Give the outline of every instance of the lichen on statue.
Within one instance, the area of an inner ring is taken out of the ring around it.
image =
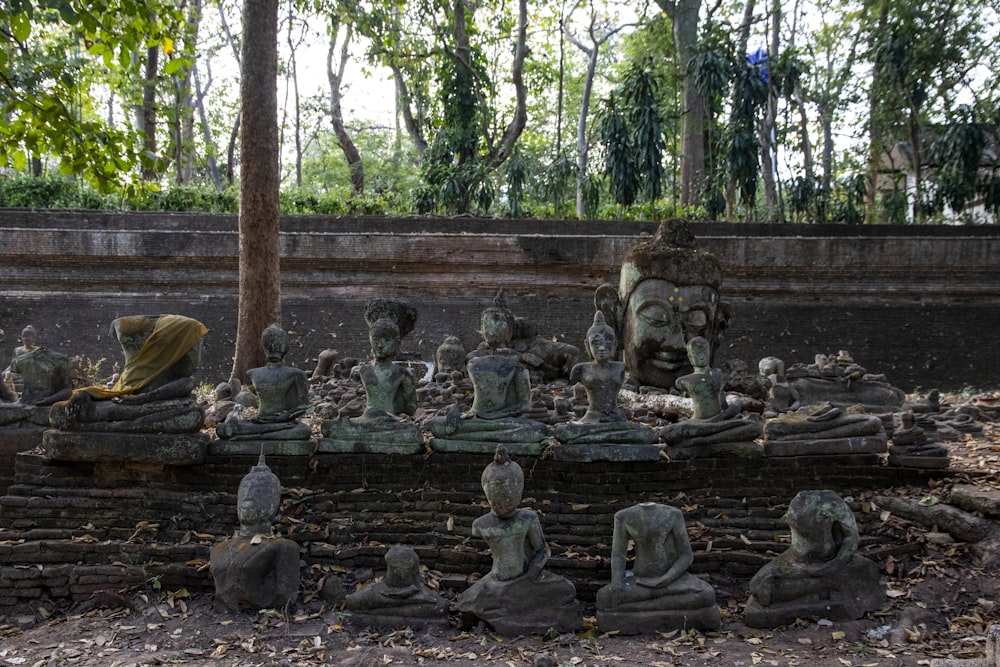
[[[226,420],[217,425],[216,431],[220,438],[236,440],[308,440],[311,436],[311,429],[308,424],[299,421],[298,417],[310,410],[308,379],[303,370],[285,365],[284,359],[290,349],[287,332],[278,324],[272,324],[263,331],[261,341],[267,357],[267,366],[251,369],[247,373],[258,399],[257,415],[250,419],[243,418],[239,411],[233,411]]]
[[[676,508],[652,502],[648,502],[615,512],[611,560],[611,582],[597,592],[598,623],[602,632],[617,631],[630,634],[677,628],[696,627],[700,629],[714,629],[722,623],[714,589],[708,583],[688,573],[693,556],[682,513]],[[634,547],[634,560],[632,570],[626,568],[630,542]]]
[[[879,570],[874,562],[858,554],[859,534],[853,513],[837,493],[828,490],[799,492],[793,499],[785,516],[791,530],[791,544],[789,548],[758,571],[749,583],[750,597],[747,606],[747,624],[756,627],[774,627],[810,616],[819,616],[833,620],[853,620],[882,605],[886,596],[879,582]]]
[[[178,315],[126,316],[112,321],[111,334],[120,342],[125,358],[125,366],[116,384],[110,388],[94,385],[74,391],[71,399],[53,404],[49,417],[53,428],[68,431],[143,433],[195,433],[203,426],[204,413],[192,393],[196,385],[193,375],[199,363],[201,340],[207,331],[203,324],[193,319]]]
[[[692,337],[701,336],[710,343],[710,360],[718,346],[730,315],[729,305],[720,300],[719,290],[722,280],[721,265],[713,255],[697,249],[695,239],[687,222],[679,219],[669,219],[661,223],[654,237],[633,247],[623,259],[618,286],[607,282],[595,292],[595,303],[616,331],[622,346],[631,385],[671,389],[677,379],[692,370],[687,358],[686,344]]]
[[[12,396],[15,400],[10,403],[0,403],[0,426],[49,426],[47,410],[37,410],[69,398],[72,393],[72,385],[69,357],[36,344],[35,328],[29,325],[21,333],[22,345],[15,348],[13,358],[4,373],[4,381],[12,374],[20,377],[22,388],[20,396]]]
[[[523,634],[546,631],[551,627],[563,633],[577,630],[582,622],[579,604],[575,598],[575,588],[571,582],[543,569],[550,553],[535,511],[519,507],[523,494],[524,472],[518,464],[510,460],[503,446],[498,446],[493,462],[482,471],[482,486],[492,512],[475,520],[472,526],[472,535],[482,538],[489,546],[493,561],[491,570],[460,595],[457,606],[465,624],[470,625],[477,619],[487,622],[502,634]]]
[[[399,353],[401,341],[400,329],[393,319],[381,317],[369,325],[369,338],[373,360],[358,367],[356,371],[365,388],[366,403],[364,412],[358,417],[350,419],[344,417],[322,423],[323,437],[356,441],[381,441],[389,434],[394,442],[406,441],[423,442],[417,425],[405,419],[416,411],[416,383],[410,370],[394,362]]]
[[[468,360],[468,373],[473,386],[474,396],[471,410],[462,416],[456,408],[443,417],[437,417],[429,421],[429,429],[436,439],[494,443],[540,443],[547,435],[546,425],[522,417],[531,405],[531,389],[528,371],[508,347],[511,339],[514,319],[500,292],[495,300],[494,305],[484,311],[481,318],[482,334],[489,353]]]
[[[580,419],[555,427],[555,436],[559,441],[568,444],[599,443],[638,444],[651,444],[657,437],[653,430],[641,424],[630,422],[623,413],[618,403],[619,393],[625,378],[625,363],[611,359],[618,345],[614,330],[606,323],[603,313],[597,311],[585,340],[585,347],[592,361],[575,364],[570,372],[570,382],[582,384],[587,395],[588,405],[586,412]]]
[[[661,440],[668,444],[689,448],[691,453],[697,453],[697,448],[712,445],[722,445],[732,443],[748,443],[745,453],[759,453],[759,447],[751,444],[763,432],[760,422],[742,418],[739,404],[728,404],[724,389],[725,373],[719,369],[710,367],[710,344],[703,337],[695,336],[687,343],[688,357],[694,372],[679,377],[675,382],[676,387],[691,397],[694,408],[692,418],[658,429]]]

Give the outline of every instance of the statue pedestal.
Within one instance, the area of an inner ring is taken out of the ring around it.
[[[313,440],[220,440],[211,441],[208,447],[208,455],[213,456],[258,456],[262,450],[266,456],[311,456],[316,448]]]
[[[826,439],[765,440],[763,444],[764,457],[773,457],[861,454],[883,454],[888,451],[886,435],[873,435]]]
[[[390,433],[385,433],[376,438],[365,439],[355,438],[324,438],[320,440],[317,451],[321,453],[354,453],[400,455],[414,455],[424,453],[425,446],[422,440],[416,441],[409,436],[398,439],[394,439]]]
[[[210,437],[202,433],[178,434],[154,434],[79,432],[48,430],[43,434],[42,443],[45,457],[52,460],[70,462],[156,464],[178,466],[187,466],[201,464],[206,460]]]
[[[552,460],[583,463],[607,461],[624,462],[653,462],[661,460],[664,450],[663,445],[651,444],[563,444],[552,447],[549,451]]]
[[[749,459],[758,458],[764,455],[764,450],[761,445],[753,441],[737,442],[702,444],[687,445],[681,444],[669,447],[665,450],[671,460],[682,460],[698,458],[734,458]]]
[[[438,452],[483,454],[490,455],[494,454],[498,445],[503,445],[510,456],[540,456],[549,444],[547,441],[526,443],[514,443],[491,441],[478,441],[451,439],[433,437],[430,442],[431,449]]]
[[[637,635],[641,634],[652,635],[658,632],[680,629],[714,630],[721,626],[721,615],[718,605],[692,610],[619,611],[597,611],[596,615],[598,627],[601,633],[616,632],[621,635]]]
[[[756,628],[773,628],[791,623],[800,618],[822,618],[830,620],[855,620],[861,618],[865,613],[879,608],[885,601],[884,591],[877,585],[866,591],[852,591],[842,598],[838,599],[793,601],[763,607],[752,595],[745,609],[746,616],[745,621],[748,626]]]
[[[351,612],[343,617],[344,623],[351,626],[360,627],[370,627],[388,629],[396,629],[411,628],[415,630],[441,631],[450,629],[451,625],[446,610],[441,617],[435,618],[399,615],[392,615],[358,612]]]
[[[890,447],[890,452],[888,458],[888,465],[893,466],[911,468],[934,469],[947,469],[950,464],[950,456],[922,456],[899,454],[893,454]]]

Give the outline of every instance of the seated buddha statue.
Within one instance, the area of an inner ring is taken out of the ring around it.
[[[94,385],[74,391],[70,399],[53,404],[48,418],[54,428],[67,431],[146,433],[171,434],[198,432],[204,423],[204,412],[193,394],[196,384],[193,375],[200,361],[201,341],[207,330],[203,324],[193,319],[179,315],[129,316],[118,318],[112,323],[111,333],[121,344],[126,363],[113,388]]]
[[[568,444],[595,443],[649,444],[655,441],[657,435],[651,428],[627,420],[618,403],[619,392],[624,382],[626,371],[624,362],[611,360],[617,345],[615,332],[606,322],[602,312],[597,311],[585,341],[585,347],[592,361],[575,364],[570,372],[570,382],[582,384],[586,392],[588,407],[581,419],[558,425],[555,429],[555,437],[561,442]]]
[[[522,416],[531,406],[531,389],[528,371],[508,347],[512,334],[513,318],[500,293],[492,307],[485,309],[481,319],[483,339],[486,343],[487,353],[468,360],[467,371],[473,386],[474,397],[471,410],[463,415],[455,408],[445,416],[431,419],[427,425],[435,439],[481,443],[541,443],[547,435],[546,426]]]
[[[239,410],[231,411],[226,419],[216,426],[216,433],[222,439],[241,440],[309,440],[311,436],[310,426],[297,419],[310,410],[308,379],[304,371],[285,364],[284,359],[290,349],[287,332],[279,324],[271,324],[262,333],[261,342],[267,358],[266,366],[248,370],[247,374],[258,399],[257,414],[249,419],[244,418]]]
[[[709,584],[687,572],[694,558],[681,511],[668,505],[646,502],[615,512],[611,559],[611,582],[599,590],[597,596],[597,618],[601,632],[617,631],[626,634],[650,633],[679,628],[715,629],[722,623],[714,589]],[[634,560],[631,572],[626,567],[630,541],[634,546]]]

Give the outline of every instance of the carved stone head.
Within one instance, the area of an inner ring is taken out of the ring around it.
[[[686,343],[695,336],[701,336],[709,342],[712,356],[718,346],[730,315],[729,305],[721,301],[719,291],[722,280],[721,264],[713,255],[697,249],[694,237],[686,221],[671,218],[662,222],[654,237],[633,247],[624,258],[618,285],[605,283],[595,293],[595,303],[618,333],[630,377],[636,384],[672,388],[676,379],[692,370],[687,357]]]

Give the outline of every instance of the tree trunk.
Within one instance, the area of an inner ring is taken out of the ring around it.
[[[527,0],[518,0],[518,21],[517,34],[511,72],[511,78],[515,91],[515,107],[512,119],[505,129],[504,133],[495,149],[488,155],[485,161],[488,167],[495,168],[504,162],[510,155],[527,122],[527,93],[523,75],[524,71],[524,65],[527,54]]]
[[[144,135],[144,150],[148,157],[141,170],[141,178],[148,181],[155,180],[157,176],[154,159],[157,154],[156,129],[157,117],[156,90],[159,50],[157,46],[147,47],[147,54],[142,91],[142,103],[139,111],[138,128]]]
[[[584,44],[568,32],[564,34],[567,39],[587,56],[587,68],[585,77],[577,128],[577,164],[576,187],[576,210],[578,218],[583,219],[585,215],[584,198],[584,193],[587,177],[587,167],[589,148],[586,131],[597,64],[600,48],[605,42],[624,28],[624,26],[617,27],[600,37],[596,35],[597,14],[592,12],[588,29],[591,45]]]
[[[768,94],[766,111],[759,136],[761,155],[761,165],[768,222],[784,222],[783,216],[778,197],[778,187],[776,169],[777,148],[776,138],[777,91],[774,85],[774,77],[770,71],[777,60],[779,45],[779,29],[782,14],[780,0],[773,0],[771,15],[771,41],[768,53]]]
[[[240,147],[241,161],[239,226],[239,301],[236,346],[232,376],[246,382],[248,369],[263,365],[265,360],[259,337],[271,322],[281,322],[280,289],[279,189],[280,183],[277,114],[277,74],[278,0],[245,0],[243,12],[243,38],[240,97],[241,117]]]
[[[419,110],[416,117],[412,109],[412,97],[406,84],[402,68],[392,62],[390,66],[395,81],[397,105],[405,127],[417,152],[418,160],[422,162],[428,147],[427,142],[423,135],[421,126]]]
[[[585,216],[584,194],[587,178],[587,169],[589,145],[587,140],[586,129],[594,78],[596,70],[598,51],[598,47],[596,43],[591,49],[585,52],[588,56],[588,62],[577,128],[577,163],[576,186],[576,210],[578,218],[582,220]]]
[[[212,83],[210,68],[208,80],[203,87],[200,76],[200,70],[195,63],[192,67],[192,76],[195,86],[195,105],[198,115],[206,152],[206,168],[215,188],[219,193],[224,190],[222,179],[219,173],[217,162],[217,146],[212,133],[211,126],[207,118],[204,103],[204,99]]]
[[[296,53],[298,45],[293,38],[294,21],[293,16],[293,6],[290,2],[289,7],[287,41],[289,49],[290,76],[292,85],[294,128],[295,160],[295,182],[297,187],[302,187],[302,147],[301,108]]]
[[[693,57],[698,38],[698,25],[701,0],[656,0],[658,5],[672,20],[676,60],[682,71],[681,148],[681,176],[680,199],[681,206],[694,206],[700,201],[705,189],[705,163],[706,149],[704,123],[706,112],[706,102],[698,91],[688,70],[688,64]]]
[[[881,146],[880,127],[877,121],[878,115],[880,93],[883,89],[884,69],[877,59],[872,68],[872,81],[869,90],[869,148],[867,169],[868,173],[868,185],[865,204],[865,224],[876,224],[879,220],[879,213],[877,209],[878,177],[880,172],[882,155]],[[881,37],[888,19],[888,0],[880,0],[878,9],[879,13],[874,33],[876,37]]]
[[[749,38],[755,4],[755,0],[745,0],[743,20],[739,32],[736,49],[737,57],[746,57]],[[731,173],[727,179],[726,195],[727,217],[731,219],[735,217],[736,211],[736,199],[737,185]],[[729,125],[731,129],[735,124],[736,114],[735,110],[731,112]],[[749,221],[753,214],[752,203],[747,212],[747,220]],[[745,63],[745,59],[740,62]]]
[[[327,76],[330,87],[330,108],[332,125],[348,166],[350,175],[352,195],[360,195],[364,193],[365,185],[365,172],[362,157],[346,128],[343,118],[342,107],[341,85],[349,56],[349,46],[352,35],[351,26],[347,26],[344,40],[341,46],[339,64],[335,73],[333,63],[339,25],[332,26],[327,59]]]

